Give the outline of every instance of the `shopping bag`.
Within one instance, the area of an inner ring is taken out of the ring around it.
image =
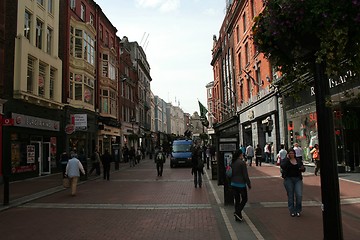
[[[70,179],[66,177],[67,178],[63,178],[63,187],[65,188],[69,188],[70,186]]]

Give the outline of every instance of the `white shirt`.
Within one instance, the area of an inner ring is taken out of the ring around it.
[[[303,156],[303,152],[301,148],[302,147],[295,147],[293,148],[294,150],[297,158],[298,157],[302,157]]]

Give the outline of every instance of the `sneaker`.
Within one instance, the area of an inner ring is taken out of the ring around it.
[[[300,212],[296,213],[297,218],[298,217],[302,216],[301,215]]]
[[[297,215],[295,213],[291,213],[291,217],[295,217]]]
[[[235,221],[243,221],[243,218],[241,214],[240,213],[240,217],[238,214],[234,213]]]

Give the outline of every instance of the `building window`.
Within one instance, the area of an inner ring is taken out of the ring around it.
[[[74,99],[78,101],[82,101],[82,92],[83,92],[82,88],[83,82],[82,83],[83,77],[81,74],[75,74],[74,91]]]
[[[242,68],[242,66],[241,51],[238,55],[238,65],[240,74],[241,74],[243,66]]]
[[[94,103],[94,79],[91,77],[85,74],[85,75],[78,73],[74,73],[70,72],[70,82],[69,87],[70,85],[69,94],[69,98],[75,100],[84,102],[93,105]]]
[[[94,16],[91,12],[90,15],[89,21],[92,26],[94,26]]]
[[[53,0],[48,0],[48,12],[52,14],[53,14]]]
[[[37,48],[42,49],[42,45],[43,29],[43,22],[38,19],[36,21],[36,47],[39,47]]]
[[[246,14],[247,13],[244,13],[243,18],[243,22],[244,32],[246,32],[247,28]]]
[[[99,30],[100,39],[103,40],[103,27],[100,23]]]
[[[35,66],[35,58],[29,55],[28,57],[27,74],[27,92],[32,93],[33,93],[34,82]]]
[[[27,11],[25,11],[24,28],[24,35],[30,42],[31,35],[30,37],[31,31],[31,23],[32,15]]]
[[[102,90],[101,100],[102,104],[101,105],[102,108],[101,112],[103,113],[107,113],[109,112],[108,105],[108,96],[109,98],[108,90]]]
[[[81,10],[80,17],[83,21],[86,21],[86,8],[84,4],[82,2],[81,6]]]
[[[257,66],[256,70],[255,71],[256,76],[257,88],[258,93],[260,90],[260,88],[262,84],[261,75],[260,66]]]
[[[95,40],[89,35],[84,31],[84,59],[88,61],[87,62],[91,64],[91,65],[95,65]]]
[[[254,0],[251,0],[250,6],[251,8],[251,14],[252,18],[254,18],[256,14],[256,10]]]
[[[105,35],[105,46],[108,47],[109,45],[109,34],[106,30]]]
[[[46,71],[47,65],[45,63],[41,62],[39,64],[39,71],[38,88],[38,95],[42,97],[45,97],[45,89],[46,75]]]
[[[80,58],[82,58],[82,54],[83,50],[82,52],[83,47],[82,42],[82,30],[78,29],[75,29],[75,44],[74,42],[75,50],[75,57]]]
[[[112,80],[116,80],[117,78],[116,62],[116,60],[114,56],[110,56],[109,69],[108,68],[109,74],[109,78]]]
[[[56,69],[52,67],[50,69],[50,85],[49,83],[50,90],[49,88],[50,92],[50,96],[49,94],[50,99],[52,99],[53,101],[54,97],[54,89],[55,79]]]
[[[52,43],[53,31],[52,29],[48,27],[47,30],[47,37],[46,35],[47,44],[46,49],[47,47],[47,54],[48,52],[51,56],[52,50]]]
[[[38,4],[41,4],[39,5],[44,6],[44,0],[37,0]]]
[[[247,84],[248,96],[249,100],[251,97],[251,83],[250,76],[247,80]]]
[[[245,46],[245,62],[247,66],[249,63],[250,58],[249,54],[249,50],[248,43],[246,43]]]
[[[241,42],[240,41],[240,30],[238,25],[236,28],[236,33],[237,43]]]
[[[102,54],[102,76],[104,77],[108,77],[108,55],[106,54]]]

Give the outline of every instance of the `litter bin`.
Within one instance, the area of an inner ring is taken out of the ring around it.
[[[217,161],[215,160],[211,160],[211,166],[212,180],[217,180],[218,176],[217,171]]]

